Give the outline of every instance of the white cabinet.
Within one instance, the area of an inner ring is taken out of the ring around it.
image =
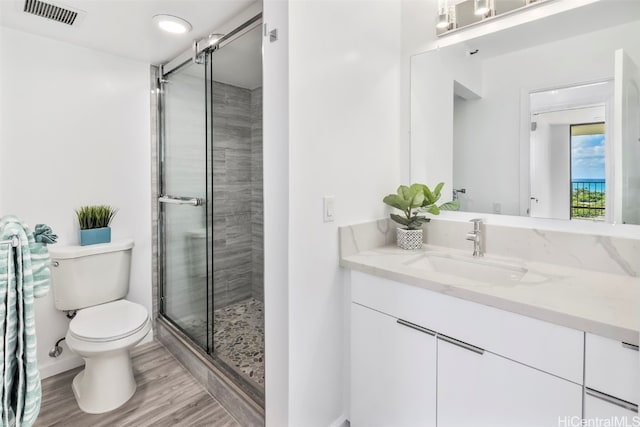
[[[623,426],[627,425],[632,427],[634,418],[638,418],[638,413],[633,406],[623,402],[616,402],[617,399],[611,399],[611,397],[591,390],[587,390],[584,403],[585,425],[589,425],[589,421],[593,425],[597,425],[598,420],[609,420],[611,419],[626,420],[626,422],[617,424]]]
[[[640,368],[638,347],[630,344],[617,341],[587,333],[585,343],[585,386],[629,402],[638,403],[640,396]]]
[[[351,426],[356,427],[430,427],[436,425],[436,339],[429,331],[409,323],[401,324],[393,317],[356,304],[352,304],[351,315]]]
[[[351,426],[356,427],[468,427],[530,427],[557,426],[561,420],[579,421],[583,411],[583,388],[584,332],[408,285],[358,272],[352,272],[351,347]]]
[[[587,421],[599,419],[607,419],[616,418],[629,420],[628,425],[632,425],[633,417],[638,417],[638,410],[637,405],[640,395],[640,366],[638,362],[638,347],[630,344],[617,341],[587,333],[585,343],[585,417]]]
[[[476,303],[436,292],[355,271],[351,271],[352,301],[374,309],[417,324],[424,325],[440,333],[463,341],[470,342],[491,352],[576,383],[583,383],[584,332],[485,305]]]
[[[452,344],[450,340],[438,339],[438,350],[437,423],[438,427],[476,427],[480,426],[503,427],[534,427],[558,425],[558,420],[567,417],[580,417],[582,409],[582,387],[579,385],[471,346],[464,348],[464,343]]]

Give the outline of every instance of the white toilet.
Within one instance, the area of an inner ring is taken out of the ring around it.
[[[123,241],[85,246],[50,246],[49,251],[52,262],[52,285],[56,309],[66,311],[77,310],[77,314],[70,322],[66,338],[67,346],[85,360],[85,369],[74,378],[72,387],[79,407],[85,412],[96,414],[114,410],[129,400],[136,391],[129,350],[143,339],[152,328],[148,312],[144,306],[123,299],[128,293],[133,239]]]

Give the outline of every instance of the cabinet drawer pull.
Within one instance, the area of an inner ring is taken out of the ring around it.
[[[628,402],[606,394],[597,391],[586,387],[586,394],[593,397],[623,408],[638,413],[638,405]]]
[[[415,330],[425,333],[434,337],[437,333],[428,329],[402,319],[397,319],[397,323]]]
[[[473,352],[482,355],[484,354],[484,349],[480,348],[459,340],[449,337],[445,335],[438,334],[438,338],[444,341],[457,346]]]
[[[632,350],[639,351],[639,347],[636,345],[624,342],[622,342],[622,347],[628,349]]]

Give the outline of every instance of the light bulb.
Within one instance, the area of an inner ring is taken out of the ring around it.
[[[183,34],[191,31],[192,27],[190,23],[183,19],[175,16],[169,15],[161,14],[159,15],[155,15],[152,19],[157,26],[164,31],[174,34]]]
[[[489,13],[491,9],[490,8],[489,0],[474,0],[474,14],[479,16],[483,16],[488,14]]]

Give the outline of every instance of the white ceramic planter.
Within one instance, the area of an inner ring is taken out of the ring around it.
[[[423,229],[413,230],[409,230],[401,228],[397,228],[397,243],[398,247],[408,250],[413,250],[422,248],[423,244]]]

